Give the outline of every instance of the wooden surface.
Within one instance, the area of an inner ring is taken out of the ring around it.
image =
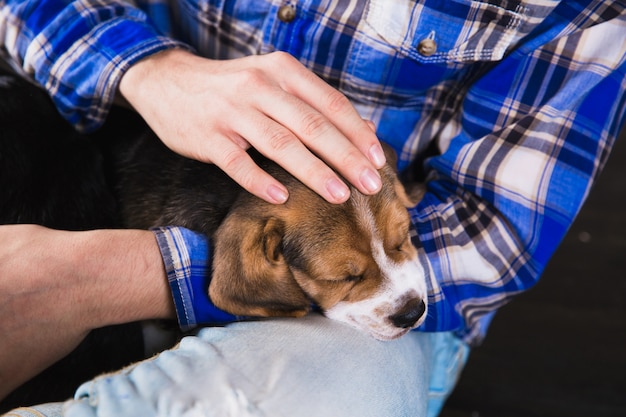
[[[484,344],[473,351],[458,385],[442,413],[441,417],[621,417],[626,416],[626,129],[617,142],[606,166],[581,212],[536,287],[514,300],[497,314]]]

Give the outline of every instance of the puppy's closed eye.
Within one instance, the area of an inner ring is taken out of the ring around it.
[[[363,280],[364,279],[364,275],[349,275],[342,279],[346,282],[354,283],[355,282],[359,282]]]

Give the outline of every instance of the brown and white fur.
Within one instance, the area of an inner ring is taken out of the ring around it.
[[[315,305],[328,317],[354,326],[381,340],[395,339],[423,322],[426,312],[426,296],[425,273],[417,258],[417,252],[409,237],[409,217],[406,207],[416,203],[415,198],[410,201],[392,166],[396,161],[392,150],[385,148],[389,163],[379,171],[384,185],[377,195],[365,196],[352,187],[350,200],[340,205],[330,204],[274,163],[251,151],[259,165],[287,186],[291,195],[284,205],[270,204],[246,192],[217,168],[178,156],[166,149],[150,131],[134,137],[132,146],[125,139],[123,152],[115,150],[118,199],[126,227],[145,228],[164,225],[179,225],[211,236],[214,249],[212,279],[208,290],[212,300],[219,308],[236,315],[263,317],[278,316],[302,317]]]

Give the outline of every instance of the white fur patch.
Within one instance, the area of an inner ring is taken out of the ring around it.
[[[372,254],[383,276],[379,291],[370,298],[356,302],[340,302],[325,312],[326,317],[343,322],[363,331],[380,340],[388,340],[397,338],[408,332],[411,328],[399,328],[392,323],[389,317],[397,313],[408,299],[417,298],[426,301],[426,293],[425,272],[416,258],[399,263],[390,258],[385,252],[380,231],[377,230],[375,219],[364,199],[355,199],[355,206],[361,226],[370,232]],[[412,328],[420,325],[426,316],[425,312]]]

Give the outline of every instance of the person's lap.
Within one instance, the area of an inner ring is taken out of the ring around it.
[[[428,333],[412,332],[398,340],[380,342],[361,332],[313,313],[302,319],[281,319],[236,323],[223,327],[203,328],[197,335],[185,338],[177,348],[162,353],[149,360],[138,363],[120,372],[99,377],[79,388],[76,399],[62,404],[50,404],[11,411],[12,416],[46,415],[50,417],[62,414],[69,416],[146,416],[153,415],[182,416],[318,416],[322,415],[351,416],[434,416],[452,387],[465,361],[468,349],[449,333]]]

